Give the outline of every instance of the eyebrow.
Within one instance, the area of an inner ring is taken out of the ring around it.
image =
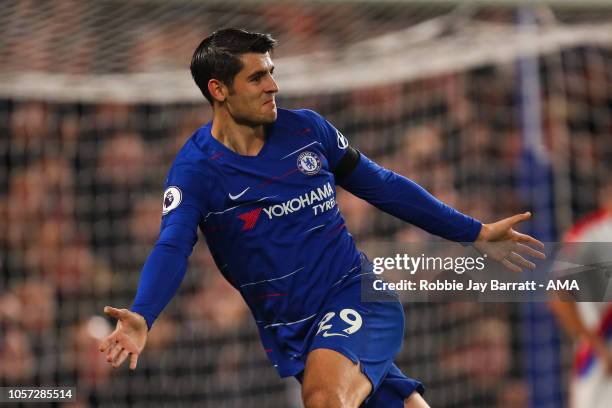
[[[272,73],[274,70],[275,66],[273,64],[269,70],[260,70],[253,73],[246,78],[249,80],[250,80],[263,75],[267,74],[268,72]]]

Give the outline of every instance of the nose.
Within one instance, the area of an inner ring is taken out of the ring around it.
[[[266,85],[266,92],[269,93],[277,93],[279,90],[279,88],[276,82],[272,76],[270,74],[268,83]]]

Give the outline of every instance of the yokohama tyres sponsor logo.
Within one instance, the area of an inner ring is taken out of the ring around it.
[[[273,205],[263,209],[263,210],[270,220],[274,217],[281,217],[300,210],[306,207],[312,207],[315,216],[334,207],[335,203],[334,190],[329,182],[324,185],[311,190],[308,192],[279,204]]]

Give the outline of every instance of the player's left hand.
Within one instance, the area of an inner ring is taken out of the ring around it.
[[[544,249],[544,244],[540,241],[528,235],[517,232],[512,228],[518,223],[528,220],[531,216],[530,212],[525,213],[515,215],[490,224],[483,224],[480,234],[474,243],[475,248],[480,252],[497,261],[504,265],[507,269],[517,272],[521,272],[524,268],[535,269],[535,264],[524,258],[525,255],[539,259],[546,259],[545,253],[539,251]]]

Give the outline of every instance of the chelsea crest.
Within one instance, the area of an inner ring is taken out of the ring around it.
[[[312,175],[316,174],[320,171],[321,167],[321,161],[318,155],[310,151],[304,151],[298,156],[297,161],[297,165],[299,170],[303,173],[307,175]]]

